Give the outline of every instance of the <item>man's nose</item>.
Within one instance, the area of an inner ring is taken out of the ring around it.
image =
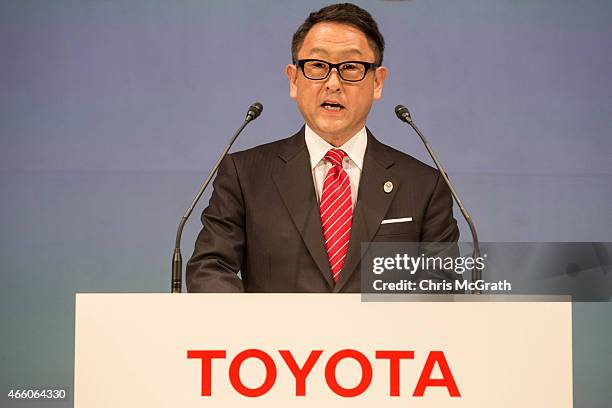
[[[341,79],[338,72],[337,68],[332,68],[327,79],[326,80],[326,85],[327,89],[337,91],[339,91],[341,86]]]

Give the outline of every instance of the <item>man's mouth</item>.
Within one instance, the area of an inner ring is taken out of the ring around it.
[[[321,107],[326,110],[333,111],[339,111],[345,108],[344,107],[344,106],[338,103],[332,102],[325,102],[321,104]]]

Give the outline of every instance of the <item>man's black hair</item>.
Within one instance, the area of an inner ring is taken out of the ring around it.
[[[375,54],[375,64],[382,65],[385,42],[383,36],[379,30],[376,22],[369,12],[351,3],[341,3],[327,6],[315,12],[312,12],[294,34],[292,40],[292,59],[295,64],[297,61],[297,54],[303,43],[304,39],[310,30],[315,24],[325,22],[331,22],[347,24],[354,26],[366,35],[367,39]]]

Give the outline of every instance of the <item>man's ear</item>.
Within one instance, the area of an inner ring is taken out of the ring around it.
[[[386,79],[388,72],[387,67],[382,66],[377,68],[374,74],[374,85],[373,100],[377,100],[381,98],[385,79]]]
[[[290,64],[288,64],[285,69],[285,74],[287,77],[289,81],[290,91],[290,97],[294,99],[298,98],[297,97],[297,77],[298,71],[296,65]]]

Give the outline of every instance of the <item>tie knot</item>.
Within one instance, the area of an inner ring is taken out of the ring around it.
[[[343,160],[347,155],[343,150],[339,149],[330,149],[326,154],[324,158],[328,161],[334,166],[341,166]]]

